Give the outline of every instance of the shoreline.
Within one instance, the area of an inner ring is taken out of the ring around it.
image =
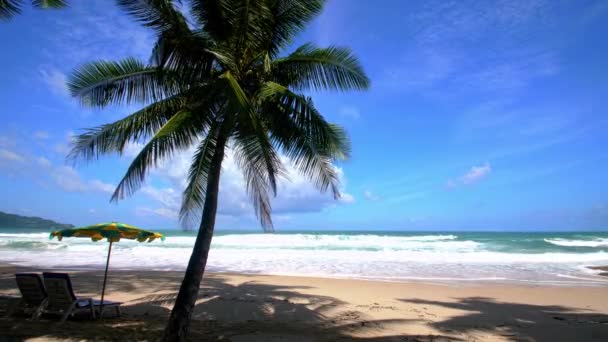
[[[608,340],[608,287],[591,287],[493,284],[479,283],[471,286],[364,280],[225,273],[206,273],[193,316],[192,340],[271,341],[338,341],[469,340],[496,341],[519,340],[554,341],[595,341]],[[134,340],[156,340],[161,334],[183,276],[180,271],[136,271],[110,270],[106,299],[123,301],[123,317],[119,319],[107,318],[102,321],[90,321],[85,318],[77,318],[56,329],[56,318],[46,316],[39,322],[30,322],[18,317],[0,322],[0,331],[25,340],[30,337],[62,341],[66,338],[112,340],[127,335]],[[75,291],[79,296],[99,298],[103,270],[70,271]],[[14,279],[15,271],[33,271],[29,268],[0,265],[0,296],[14,296],[18,294]]]
[[[293,274],[250,272],[220,271],[206,271],[205,275],[259,276],[300,278],[344,280],[350,280],[388,283],[421,284],[460,287],[493,286],[550,287],[573,288],[585,288],[608,287],[608,266],[580,266],[589,271],[588,278],[563,276],[564,279],[577,279],[575,280],[530,280],[499,278],[457,278],[425,277],[410,277],[388,278],[353,276],[314,274]],[[91,266],[44,268],[36,269],[30,266],[19,265],[0,261],[0,269],[7,267],[34,272],[52,271],[71,272],[94,272],[103,271],[103,267]],[[123,268],[115,269],[110,265],[109,273],[120,272],[167,272],[183,274],[186,270],[148,269],[140,270],[136,268],[128,269]]]

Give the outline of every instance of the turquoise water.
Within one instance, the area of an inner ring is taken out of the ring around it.
[[[571,233],[557,232],[527,233],[505,232],[470,232],[320,231],[292,231],[269,234],[253,231],[218,231],[214,237],[209,263],[209,270],[235,272],[377,279],[400,281],[477,281],[596,285],[605,286],[608,280],[588,269],[588,266],[608,265],[608,232]],[[0,233],[0,262],[44,268],[50,267],[73,268],[100,268],[104,266],[107,243],[94,243],[87,239],[71,238],[60,241],[48,239],[48,232],[2,229]],[[124,240],[113,246],[112,265],[113,269],[128,269],[137,268],[163,270],[184,270],[197,233],[185,231],[173,230],[164,232],[168,237],[164,242],[142,243]]]

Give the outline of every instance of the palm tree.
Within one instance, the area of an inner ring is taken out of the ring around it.
[[[21,13],[21,9],[23,5],[24,0],[0,0],[0,20],[10,20],[13,16]],[[56,9],[60,8],[67,7],[67,1],[63,0],[31,0],[32,5],[37,8],[46,9]]]
[[[246,187],[261,225],[267,230],[272,230],[270,194],[276,195],[276,184],[284,169],[278,154],[280,150],[322,191],[331,190],[335,198],[339,197],[339,179],[332,161],[348,158],[351,145],[342,127],[327,122],[304,91],[315,90],[366,90],[370,83],[361,66],[349,49],[337,47],[320,48],[308,43],[285,55],[281,53],[291,41],[323,8],[325,0],[191,0],[188,7],[190,22],[171,0],[119,0],[118,4],[130,15],[155,31],[157,37],[149,64],[130,58],[117,61],[99,61],[82,66],[71,75],[69,85],[72,94],[89,106],[102,107],[112,104],[144,103],[142,109],[118,121],[87,130],[75,139],[70,158],[90,160],[111,153],[122,153],[129,142],[147,141],[126,172],[112,196],[112,202],[131,195],[143,184],[149,170],[178,151],[196,146],[181,204],[180,218],[183,223],[201,222],[190,260],[164,335],[166,342],[185,339],[207,260],[215,223],[221,167],[226,148],[231,148],[246,181]]]

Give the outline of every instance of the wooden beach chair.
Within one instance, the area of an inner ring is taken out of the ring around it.
[[[46,307],[45,312],[57,314],[62,314],[61,322],[63,322],[71,315],[78,311],[87,310],[94,320],[96,316],[96,312],[101,308],[101,301],[90,298],[79,298],[74,294],[70,277],[67,273],[43,273],[44,282],[48,295],[48,303]],[[120,308],[121,302],[113,302],[104,300],[103,308],[114,307],[116,311],[116,315],[120,317]]]
[[[21,298],[19,302],[8,311],[7,316],[11,316],[17,308],[22,308],[25,313],[31,312],[34,320],[38,319],[48,301],[48,295],[40,275],[35,273],[17,273],[15,276],[17,284],[21,294]]]

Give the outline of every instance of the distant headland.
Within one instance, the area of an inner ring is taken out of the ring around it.
[[[0,229],[5,228],[39,229],[43,229],[47,230],[54,229],[67,229],[74,228],[74,225],[70,224],[66,224],[58,223],[54,221],[45,219],[38,217],[29,217],[12,214],[8,213],[0,212]]]

